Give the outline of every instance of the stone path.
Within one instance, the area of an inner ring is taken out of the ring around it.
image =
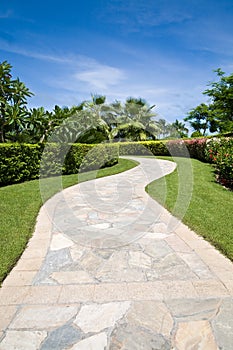
[[[140,166],[121,174],[84,183],[67,189],[56,195],[43,206],[39,214],[34,234],[17,265],[6,279],[0,291],[0,350],[66,350],[156,350],[233,349],[233,264],[205,241],[173,217],[163,208],[146,194],[144,187],[154,179],[161,177],[174,170],[174,163],[160,160],[139,158]]]

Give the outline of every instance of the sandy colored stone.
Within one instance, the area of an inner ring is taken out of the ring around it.
[[[191,281],[177,281],[173,280],[171,281],[166,281],[160,282],[160,290],[165,300],[167,299],[190,298],[197,298],[198,296],[197,292],[194,287]],[[156,286],[156,281],[155,284]]]
[[[128,262],[128,255],[127,251],[116,251],[107,261],[105,260],[101,267],[98,270],[95,276],[99,281],[104,282],[128,282],[141,281],[145,281],[146,279],[143,269],[137,268],[129,267]],[[139,263],[139,261],[136,262]]]
[[[0,306],[0,331],[6,329],[13,318],[17,310],[16,306]]]
[[[27,247],[27,249],[37,249],[39,247],[41,250],[46,251],[47,251],[50,241],[49,237],[43,239],[33,236],[32,237],[29,241]]]
[[[122,318],[130,306],[130,302],[111,302],[113,303],[100,304],[96,304],[84,305],[79,312],[74,322],[83,331],[86,333],[91,332],[99,332],[106,328],[114,326],[115,322]]]
[[[60,284],[78,284],[93,283],[94,281],[94,279],[85,271],[79,270],[81,271],[70,271],[54,272],[51,276],[52,279],[56,281]]]
[[[73,260],[74,261],[79,261],[87,249],[84,248],[79,246],[76,244],[74,245],[70,248],[70,253]]]
[[[226,279],[222,280],[222,281],[224,285],[227,289],[231,296],[233,296],[233,280],[231,279],[232,280]]]
[[[23,287],[19,286],[15,287],[11,287],[5,286],[0,289],[0,305],[13,305],[20,304],[22,303],[30,288],[27,286]]]
[[[165,239],[165,240],[168,244],[174,251],[179,252],[187,253],[192,251],[190,247],[178,236],[174,234],[172,234],[166,238]]]
[[[52,235],[52,239],[50,245],[50,250],[54,250],[53,251],[62,249],[72,247],[74,245],[73,241],[68,238],[64,235],[60,233],[57,233]]]
[[[184,323],[182,322],[178,324],[178,328],[175,337],[174,341],[175,349],[180,350],[191,350],[195,349],[202,350],[218,350],[210,325],[208,321],[194,321],[192,322]]]
[[[228,296],[229,294],[228,290],[225,287],[220,281],[216,280],[207,280],[201,281],[203,280],[198,280],[192,282],[195,289],[197,293],[200,297],[209,297],[209,298],[213,297]]]
[[[84,269],[91,273],[93,273],[100,267],[103,262],[103,259],[96,255],[91,252],[87,252],[82,259],[81,258],[80,264]]]
[[[129,300],[162,300],[164,296],[163,297],[163,292],[162,283],[160,282],[145,282],[139,283],[141,282],[137,283],[127,283],[128,292],[129,298]]]
[[[149,269],[151,268],[152,260],[149,256],[141,252],[134,252],[130,251],[129,254],[129,263],[130,267],[135,267],[143,269]]]
[[[103,332],[85,339],[79,342],[70,348],[70,350],[102,350],[106,349],[107,343],[107,335]]]
[[[126,283],[103,283],[95,285],[94,300],[95,302],[99,303],[103,302],[116,301],[125,301],[129,300],[128,284]]]
[[[65,305],[41,306],[36,305],[34,306],[27,306],[22,308],[13,321],[10,326],[11,329],[22,329],[26,328],[31,329],[47,329],[60,326],[65,323],[73,317],[75,316],[78,310],[78,306]]]
[[[74,285],[68,286],[70,285],[63,285],[62,288],[58,303],[71,303],[84,302],[93,301],[95,289],[95,285]]]
[[[36,275],[38,271],[22,271],[12,270],[12,271],[3,282],[3,287],[8,286],[24,286],[31,285],[33,281],[33,280]]]
[[[146,254],[150,255],[153,259],[158,259],[160,262],[160,260],[168,255],[173,252],[172,250],[165,241],[161,240],[163,241],[159,241],[151,243],[145,246],[144,250]]]
[[[213,274],[212,273],[208,267],[202,260],[195,252],[188,252],[190,253],[184,252],[179,252],[178,255],[189,267],[191,271],[195,273],[200,279],[211,279],[213,278]]]
[[[129,310],[127,314],[127,319],[130,324],[137,326],[141,326],[151,330],[152,331],[162,334],[166,336],[170,336],[173,326],[173,320],[169,311],[166,306],[162,303],[157,301],[141,301],[139,302],[134,302]]]
[[[24,252],[22,256],[23,259],[30,259],[39,258],[43,258],[45,257],[47,253],[47,249],[40,249],[39,247],[37,248],[33,248],[29,247],[31,248],[27,248]]]
[[[16,266],[15,265],[14,270],[27,271],[34,271],[39,270],[42,264],[43,260],[42,258],[29,259],[25,259],[21,258],[18,262]]]
[[[62,286],[31,286],[29,290],[23,301],[24,304],[52,304],[57,303],[61,290]]]
[[[9,330],[11,331],[7,331],[6,335],[2,342],[0,344],[0,350],[33,350],[38,349],[43,340],[46,338],[47,334],[45,331],[37,331],[33,332],[29,331],[15,331]]]
[[[151,229],[152,232],[157,234],[154,235],[155,239],[157,235],[158,234],[165,234],[165,236],[168,232],[167,231],[167,226],[166,224],[162,222],[157,222],[159,223],[154,224]]]

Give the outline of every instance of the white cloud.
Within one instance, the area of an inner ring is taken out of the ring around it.
[[[26,50],[15,46],[11,46],[7,43],[5,41],[1,40],[0,42],[1,46],[1,50],[6,52],[18,54],[26,57],[33,58],[37,59],[42,60],[60,63],[70,63],[73,61],[69,58],[66,57],[68,56],[61,56],[49,54],[46,54],[30,50]]]
[[[79,72],[75,74],[75,78],[80,81],[88,84],[88,87],[96,89],[106,90],[110,87],[118,84],[123,80],[126,78],[125,74],[122,70],[118,68],[100,64],[101,63],[93,62],[93,64],[89,64],[89,67],[83,71]]]

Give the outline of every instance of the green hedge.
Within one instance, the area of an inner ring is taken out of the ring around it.
[[[155,155],[161,155],[161,156],[165,155],[169,155],[169,152],[166,146],[166,142],[162,141],[141,141],[139,142],[125,142],[119,143],[119,154],[123,156],[126,155]]]
[[[206,138],[201,138],[199,139],[173,140],[156,141],[134,142],[128,142],[120,143],[119,149],[120,155],[145,155],[166,156],[170,155],[172,156],[189,157],[198,159],[204,161],[206,160],[205,152],[206,142]]]
[[[52,144],[41,145],[23,144],[0,144],[0,186],[3,186],[35,179],[40,177],[53,176],[63,174],[68,174],[77,173],[80,171],[85,171],[97,169],[107,166],[112,166],[118,162],[118,144],[103,144],[97,145],[75,144],[71,145],[65,144],[57,144]]]
[[[24,181],[35,179],[38,177],[39,171],[40,158],[42,153],[42,147],[39,145],[15,144],[0,144],[0,184],[1,186]]]

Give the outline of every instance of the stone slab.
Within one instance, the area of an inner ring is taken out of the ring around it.
[[[21,329],[31,329],[36,330],[45,329],[49,329],[63,325],[65,323],[77,314],[78,310],[78,305],[54,305],[50,306],[34,305],[32,306],[26,306],[22,308],[13,321],[10,326],[10,329],[20,330]]]

